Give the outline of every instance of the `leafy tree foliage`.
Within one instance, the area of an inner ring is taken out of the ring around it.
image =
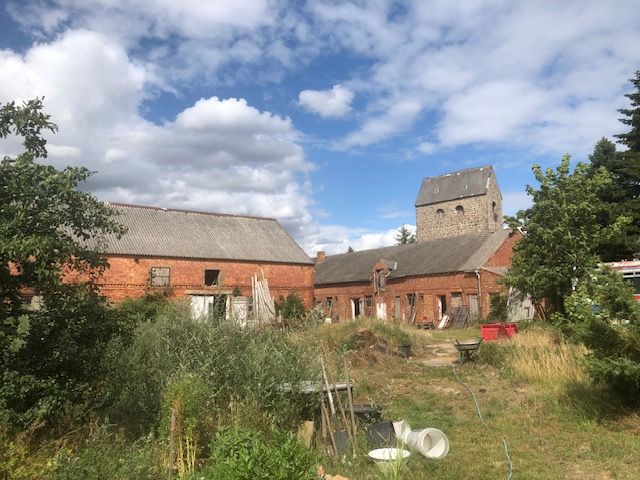
[[[14,135],[22,138],[25,151],[16,157],[4,157],[0,162],[0,344],[4,345],[0,359],[0,408],[8,409],[14,422],[29,422],[60,410],[63,403],[79,401],[95,379],[103,346],[119,329],[117,320],[97,294],[91,281],[107,263],[98,252],[101,237],[106,234],[123,232],[108,208],[89,194],[78,190],[78,184],[88,178],[91,172],[81,167],[68,167],[62,170],[35,161],[47,156],[45,132],[55,132],[58,128],[44,112],[41,99],[35,99],[18,106],[13,102],[0,106],[0,139]],[[30,312],[25,310],[21,296],[27,288],[43,297],[44,303],[40,311]],[[77,276],[79,284],[69,283],[71,271]]]
[[[398,245],[411,244],[416,242],[416,237],[407,226],[403,224],[398,230],[397,234],[394,237]]]
[[[91,275],[106,265],[104,258],[97,252],[100,236],[109,233],[123,233],[122,228],[113,217],[113,211],[87,193],[80,191],[76,188],[92,174],[84,167],[68,167],[62,170],[35,162],[39,158],[47,158],[46,142],[41,133],[47,130],[55,132],[57,128],[42,111],[42,100],[36,99],[24,103],[22,107],[18,107],[12,102],[0,107],[0,137],[5,138],[12,133],[23,137],[25,152],[15,158],[5,157],[0,164],[0,316],[18,315],[22,307],[20,292],[26,287],[31,287],[44,295],[59,288],[66,268]]]
[[[587,359],[589,370],[594,379],[602,382],[615,392],[637,403],[640,392],[640,305],[633,297],[633,289],[627,284],[619,273],[604,267],[587,275],[574,292],[565,302],[565,314],[553,315],[553,322],[570,338],[584,343],[591,351]]]
[[[540,313],[545,317],[547,312],[541,307],[542,300],[546,299],[551,311],[563,311],[565,298],[570,295],[576,282],[584,278],[598,263],[597,247],[603,240],[619,234],[628,220],[623,217],[617,218],[611,225],[603,226],[599,221],[607,205],[601,200],[602,191],[611,187],[611,178],[604,168],[590,174],[588,165],[579,163],[572,172],[570,166],[570,157],[566,154],[555,171],[549,167],[544,173],[539,165],[533,165],[533,173],[540,185],[538,189],[527,185],[527,192],[533,199],[533,205],[528,209],[518,212],[517,216],[507,219],[512,228],[522,228],[527,235],[514,247],[513,264],[504,282],[530,295],[539,306]]]

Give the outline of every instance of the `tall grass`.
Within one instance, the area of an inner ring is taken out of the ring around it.
[[[586,352],[584,347],[567,343],[557,337],[551,332],[547,330],[529,330],[521,334],[517,335],[512,339],[508,357],[514,373],[525,381],[542,383],[549,386],[561,388],[571,385],[590,383],[589,377],[584,367],[583,359]]]
[[[584,359],[587,350],[582,346],[568,343],[548,329],[532,328],[515,336],[511,339],[497,342],[483,343],[479,357],[481,361],[507,370],[517,378],[532,383],[536,383],[553,390],[558,391],[578,385],[590,385],[590,379],[586,370]]]

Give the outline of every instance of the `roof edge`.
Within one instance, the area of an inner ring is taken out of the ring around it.
[[[246,215],[201,211],[197,210],[179,209],[144,205],[132,204],[118,202],[104,201],[103,203],[108,206],[152,210],[156,211],[185,213],[205,215],[213,216],[226,217],[245,218],[258,220],[277,221],[277,219],[270,217],[265,217]]]

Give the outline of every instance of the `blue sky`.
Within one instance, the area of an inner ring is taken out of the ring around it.
[[[50,162],[60,167],[79,163],[97,172],[85,187],[101,199],[159,206],[277,217],[311,255],[320,248],[332,253],[389,245],[398,226],[414,223],[414,202],[422,177],[493,163],[509,214],[529,204],[523,188],[532,181],[531,163],[555,166],[566,151],[577,161],[586,159],[597,139],[624,131],[615,110],[625,106],[630,77],[640,66],[640,21],[636,1],[516,1],[510,0],[361,2],[249,0],[202,2],[191,0],[52,0],[4,3],[0,15],[0,103],[45,95],[45,106],[61,129],[49,139]],[[14,154],[20,147],[12,141],[0,143],[0,154]]]

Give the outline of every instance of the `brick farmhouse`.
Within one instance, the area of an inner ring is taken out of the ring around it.
[[[99,279],[98,285],[102,294],[115,303],[129,297],[140,297],[147,293],[164,293],[173,298],[189,298],[193,305],[200,304],[206,306],[228,299],[233,293],[248,296],[252,295],[251,276],[268,279],[271,295],[276,297],[296,292],[310,308],[313,297],[313,262],[275,219],[200,212],[110,203],[111,208],[118,212],[118,221],[128,229],[120,239],[108,235],[101,246],[110,266]]]

